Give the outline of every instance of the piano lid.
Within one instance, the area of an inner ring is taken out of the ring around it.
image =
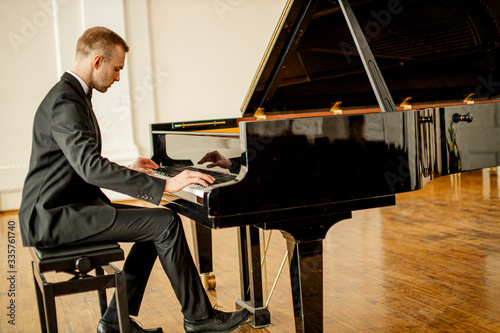
[[[500,1],[494,0],[350,0],[350,4],[388,87],[394,103],[398,106],[409,97],[412,105],[449,102],[460,102],[468,97],[477,100],[497,99],[500,91]],[[334,0],[289,0],[286,6],[242,106],[243,116],[251,116],[260,108],[264,108],[266,114],[313,110],[328,110],[337,102],[342,102],[342,109],[349,108],[378,107],[378,103],[338,1]]]

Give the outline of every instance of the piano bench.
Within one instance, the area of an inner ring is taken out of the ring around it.
[[[41,332],[57,332],[57,323],[55,297],[59,296],[98,290],[101,313],[102,316],[107,309],[106,288],[114,287],[121,332],[129,333],[129,321],[125,273],[110,262],[124,260],[124,252],[116,242],[111,244],[87,244],[46,248],[31,247],[32,267],[40,320]],[[62,282],[48,282],[44,274],[45,272],[67,273],[73,275],[69,280]],[[95,275],[88,275],[94,269]],[[104,271],[109,274],[104,275]]]

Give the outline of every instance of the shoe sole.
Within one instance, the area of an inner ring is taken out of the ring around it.
[[[247,321],[250,316],[250,312],[248,312],[246,316],[239,322],[232,327],[227,330],[221,331],[207,331],[204,333],[228,333],[234,330],[247,322]]]

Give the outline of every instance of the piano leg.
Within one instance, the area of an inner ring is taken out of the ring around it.
[[[203,285],[205,289],[215,289],[216,285],[216,280],[213,271],[212,244],[212,233],[211,229],[200,224],[192,220],[191,224],[193,236],[194,254],[194,259],[199,271],[200,276]]]
[[[264,307],[262,279],[262,275],[260,262],[261,258],[260,252],[259,229],[253,226],[243,226],[239,228],[238,242],[240,263],[240,275],[241,297],[236,303],[237,308],[246,308],[252,313],[253,317],[250,323],[253,327],[258,328],[264,327],[270,325],[270,314],[267,308]]]
[[[290,275],[291,283],[296,332],[323,332],[323,277],[322,272],[323,268],[322,255],[323,240],[317,240],[305,242],[297,241],[292,237],[285,236],[287,239],[287,245],[289,256]]]
[[[347,212],[323,217],[318,217],[309,219],[299,223],[289,224],[282,224],[280,229],[287,242],[287,246],[290,270],[290,274],[296,331],[301,333],[308,332],[323,332],[323,241],[329,228],[339,221],[351,218],[351,213]]]

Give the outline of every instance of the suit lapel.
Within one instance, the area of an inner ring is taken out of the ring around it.
[[[91,104],[89,112],[94,126],[96,135],[96,140],[98,145],[98,149],[100,153],[102,149],[101,144],[101,134],[99,126],[94,112]],[[86,99],[88,99],[87,97]]]
[[[87,111],[92,123],[93,127],[93,133],[97,143],[99,152],[101,152],[102,148],[101,142],[102,140],[99,126],[95,115],[93,109],[91,101],[89,97],[85,93],[79,81],[72,75],[66,72],[62,75],[61,79],[67,81],[86,102],[88,107]]]

